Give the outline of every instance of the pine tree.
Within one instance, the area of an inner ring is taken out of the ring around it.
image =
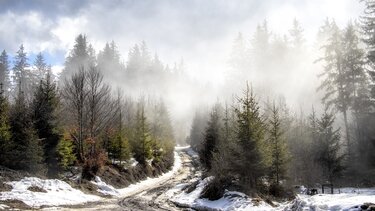
[[[39,53],[38,53],[35,59],[34,64],[33,72],[34,80],[34,84],[38,84],[40,80],[45,79],[45,78],[50,71],[51,71],[50,68],[45,61],[45,60],[41,52]],[[48,76],[51,77],[51,76],[52,75]]]
[[[67,133],[66,132],[60,140],[57,146],[57,158],[59,162],[59,167],[60,165],[63,169],[67,169],[70,166],[74,164],[74,163],[77,159],[74,153],[74,144],[72,140],[70,138],[70,134]]]
[[[236,163],[234,163],[235,170],[239,176],[242,186],[248,191],[250,191],[256,187],[260,177],[264,175],[266,167],[265,163],[264,134],[265,130],[264,121],[261,116],[259,105],[255,98],[253,91],[248,86],[242,97],[238,99],[239,104],[239,108],[235,108],[235,112],[237,117],[237,132],[239,156]]]
[[[0,56],[0,84],[4,85],[3,86],[2,88],[4,91],[3,95],[8,96],[9,94],[9,92],[11,88],[10,73],[10,63],[8,59],[8,56],[5,50],[3,50]]]
[[[47,165],[48,169],[47,173],[49,177],[53,177],[57,176],[57,170],[58,163],[57,159],[56,148],[58,143],[61,138],[58,123],[57,112],[59,105],[59,98],[57,94],[57,87],[55,83],[51,81],[50,73],[46,74],[45,79],[41,80],[39,86],[36,90],[32,104],[32,115],[34,126],[38,136],[42,141],[44,149],[44,153],[45,161]]]
[[[9,151],[11,148],[11,142],[10,144],[11,138],[10,128],[9,121],[9,104],[6,97],[4,95],[4,91],[2,87],[0,87],[0,139],[0,165],[8,166],[11,161],[8,156],[9,155]]]
[[[171,152],[173,151],[174,143],[174,134],[168,110],[166,106],[162,100],[161,100],[154,106],[154,110],[152,112],[153,116],[151,120],[150,129],[150,131],[152,135],[156,141],[160,142],[162,149]]]
[[[39,139],[35,130],[33,126],[28,107],[27,106],[22,92],[20,90],[15,101],[15,105],[13,107],[11,111],[10,122],[12,138],[11,137],[12,147],[10,151],[10,156],[13,162],[12,161],[11,167],[15,169],[20,169],[28,171],[32,173],[44,173],[43,156],[43,149]]]
[[[325,55],[322,59],[325,63],[323,72],[320,76],[324,78],[319,87],[318,90],[325,89],[325,94],[322,100],[328,108],[334,106],[337,110],[343,114],[344,118],[346,136],[347,146],[348,151],[351,145],[351,139],[349,130],[348,113],[351,104],[350,102],[352,93],[347,80],[348,70],[345,66],[345,51],[343,41],[343,35],[341,31],[335,23],[336,22],[332,22],[329,32],[330,33],[327,44],[323,46],[325,51]]]
[[[116,113],[117,119],[116,123],[118,128],[110,138],[109,148],[109,152],[110,158],[120,161],[120,165],[123,161],[125,161],[129,160],[131,156],[130,151],[130,147],[128,139],[126,135],[126,129],[123,125],[123,120],[122,97],[119,89],[118,94],[118,96],[116,104]]]
[[[365,7],[364,14],[362,17],[362,24],[363,36],[364,34],[363,40],[367,46],[367,60],[370,67],[370,72],[369,72],[372,78],[372,81],[375,81],[375,34],[373,33],[375,29],[375,20],[374,16],[375,12],[375,2],[371,0],[365,0]],[[374,97],[375,95],[375,88],[373,85],[372,91]]]
[[[227,75],[228,82],[232,87],[239,79],[243,80],[243,77],[247,78],[250,68],[250,58],[246,43],[241,33],[239,33],[233,43],[229,63],[231,68]]]
[[[258,25],[252,40],[252,44],[251,55],[253,59],[254,63],[253,64],[256,72],[261,79],[264,80],[268,77],[267,74],[271,69],[269,59],[271,51],[270,47],[271,42],[270,41],[271,34],[268,29],[268,26],[267,21],[264,21],[262,25]]]
[[[136,121],[135,125],[133,141],[132,146],[134,157],[141,165],[145,165],[148,159],[149,161],[152,157],[152,142],[144,110],[144,106],[140,101],[136,116]]]
[[[204,129],[206,128],[207,122],[207,115],[205,112],[201,111],[197,111],[194,116],[192,123],[192,125],[190,131],[190,135],[189,137],[191,148],[198,152],[201,149],[203,140],[204,140]]]
[[[103,50],[99,52],[97,61],[99,70],[104,74],[104,76],[114,80],[119,80],[120,74],[120,73],[125,71],[125,69],[124,65],[120,60],[120,55],[118,51],[117,47],[114,41],[110,42],[112,43],[106,43],[106,44]]]
[[[300,48],[302,48],[305,41],[303,35],[303,31],[304,31],[297,19],[295,18],[293,21],[293,25],[289,32],[291,38],[291,42],[294,49],[298,52],[303,49]]]
[[[13,81],[16,86],[13,91],[15,92],[13,93],[17,93],[18,90],[21,90],[26,96],[26,98],[31,90],[30,77],[30,73],[28,69],[27,69],[29,66],[26,51],[25,53],[24,47],[25,46],[21,45],[14,59],[13,74]]]
[[[68,78],[70,76],[74,74],[72,73],[78,72],[80,68],[87,69],[90,67],[95,65],[95,53],[92,47],[87,41],[87,39],[86,35],[81,34],[76,37],[74,46],[69,55],[66,59],[65,63],[65,67],[62,73],[61,74],[61,78],[64,79]]]
[[[213,154],[219,149],[217,148],[220,141],[220,129],[221,127],[220,122],[219,105],[215,105],[217,106],[214,106],[211,112],[209,122],[208,120],[208,125],[205,131],[204,140],[202,146],[202,148],[199,153],[199,156],[202,164],[206,169],[208,171],[211,169],[212,165]]]
[[[284,132],[282,129],[282,122],[280,118],[279,110],[274,103],[271,112],[271,117],[269,121],[269,145],[271,157],[270,173],[270,177],[276,185],[280,184],[280,180],[285,179],[287,169],[288,155],[287,148],[284,136]]]
[[[339,154],[340,146],[340,133],[339,129],[333,129],[334,117],[333,113],[328,113],[327,109],[322,116],[317,122],[318,142],[318,150],[316,154],[316,159],[322,168],[323,172],[324,179],[328,180],[332,184],[335,179],[340,176],[344,168],[342,163],[344,156]]]

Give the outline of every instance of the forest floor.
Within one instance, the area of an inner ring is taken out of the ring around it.
[[[158,178],[150,179],[146,180],[123,189],[114,189],[110,186],[105,187],[102,183],[102,189],[112,193],[117,192],[119,194],[115,197],[77,205],[44,208],[43,210],[135,210],[133,211],[142,210],[185,210],[177,206],[170,200],[171,196],[171,192],[167,192],[182,183],[189,184],[191,181],[200,176],[200,174],[196,167],[197,161],[188,153],[186,149],[177,149],[178,157],[179,161],[175,162],[176,166],[180,161],[180,165],[177,171],[165,174]]]
[[[83,192],[60,180],[45,180],[34,177],[29,177],[19,174],[16,181],[4,183],[0,190],[0,210],[6,210],[10,208],[16,208],[24,210],[30,209],[55,210],[142,210],[148,211],[161,210],[256,210],[260,211],[267,210],[338,210],[361,211],[364,205],[370,205],[375,203],[375,188],[366,189],[344,188],[340,189],[340,193],[332,194],[319,194],[312,196],[298,194],[295,200],[282,203],[275,202],[273,206],[269,205],[259,198],[251,198],[242,193],[233,191],[226,191],[223,197],[215,201],[199,198],[200,194],[211,178],[209,177],[202,180],[197,154],[189,148],[176,148],[175,155],[175,162],[172,170],[156,178],[150,178],[124,188],[116,188],[103,182],[99,176],[89,183],[98,189],[96,195],[89,192]],[[2,174],[3,178],[10,176]]]

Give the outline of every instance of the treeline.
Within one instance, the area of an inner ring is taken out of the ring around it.
[[[324,112],[320,117],[316,117],[314,111],[309,117],[305,127],[305,131],[300,130],[301,122],[290,114],[284,103],[276,102],[261,104],[251,88],[247,87],[243,94],[237,98],[233,104],[224,106],[218,103],[213,107],[206,118],[196,117],[195,124],[207,124],[200,133],[194,124],[190,134],[202,142],[195,142],[191,139],[193,148],[199,153],[201,162],[206,171],[206,175],[216,176],[206,192],[206,196],[212,199],[220,197],[225,189],[236,187],[249,194],[259,193],[277,196],[284,196],[285,190],[290,184],[304,184],[313,186],[318,182],[336,182],[338,177],[343,173],[344,166],[343,154],[339,151],[340,135],[340,130],[334,128],[334,114],[328,111]],[[299,171],[293,171],[294,162],[308,162],[313,166],[297,166]],[[303,151],[294,152],[293,147],[303,148],[308,147]],[[304,174],[306,170],[312,170],[308,174]],[[307,181],[312,176],[315,180]],[[303,160],[308,156],[309,160]],[[200,134],[201,137],[193,134]]]
[[[79,35],[74,46],[66,60],[64,69],[59,80],[55,79],[41,52],[36,58],[34,65],[30,67],[27,55],[22,45],[14,58],[12,71],[14,77],[10,78],[10,70],[11,66],[5,51],[3,51],[0,63],[1,82],[0,109],[0,165],[15,169],[25,170],[37,174],[57,177],[59,173],[72,167],[78,165],[83,167],[83,177],[90,179],[103,166],[110,163],[118,165],[131,165],[131,158],[135,159],[141,167],[153,166],[158,167],[163,166],[162,171],[172,167],[174,158],[173,151],[175,140],[168,111],[162,99],[156,100],[149,97],[140,97],[136,100],[130,97],[125,97],[121,89],[114,90],[105,80],[101,68],[106,68],[99,62],[103,54],[101,52],[97,57],[83,35]],[[113,63],[107,62],[110,67]]]
[[[309,187],[315,187],[329,182],[337,186],[343,185],[350,186],[373,186],[375,182],[375,165],[374,161],[375,139],[375,131],[373,127],[375,120],[374,61],[373,50],[375,45],[373,32],[375,24],[372,16],[375,12],[375,4],[370,1],[365,1],[366,10],[360,24],[349,22],[345,28],[341,29],[334,22],[327,19],[319,31],[320,55],[315,59],[317,64],[322,65],[322,70],[319,74],[320,85],[316,90],[323,94],[322,100],[323,108],[322,114],[318,114],[313,107],[309,115],[299,112],[291,112],[284,100],[261,102],[249,87],[229,106],[215,105],[210,113],[198,112],[194,119],[190,134],[191,145],[199,152],[201,161],[205,168],[208,175],[212,175],[216,177],[206,193],[211,198],[218,198],[223,190],[229,187],[238,187],[248,193],[262,193],[280,196],[283,188],[293,185],[305,185]],[[245,55],[241,60],[233,60],[234,68],[238,70],[259,71],[264,69],[254,68],[254,64],[263,61],[272,61],[273,57],[261,54],[263,58],[249,63],[243,62],[251,60],[241,50],[237,55]],[[268,31],[265,24],[257,27],[256,34]],[[255,43],[263,40],[267,43],[264,36],[256,36]],[[302,41],[304,37],[296,36],[300,38],[295,40]],[[291,31],[295,35],[299,29]]]

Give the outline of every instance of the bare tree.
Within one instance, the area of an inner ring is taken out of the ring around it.
[[[115,102],[111,98],[111,91],[109,86],[103,82],[103,76],[97,68],[91,67],[87,73],[87,86],[88,92],[87,105],[88,125],[89,139],[92,141],[90,149],[90,153],[95,153],[95,143],[100,132],[103,131],[113,118],[115,114],[114,110]]]
[[[83,67],[81,67],[78,72],[74,73],[71,77],[65,80],[62,95],[65,101],[67,114],[72,115],[74,132],[71,133],[72,136],[77,146],[76,150],[77,150],[78,159],[82,161],[84,157],[84,153],[83,142],[85,138],[84,130],[85,114],[84,116],[85,110],[85,103],[87,99],[88,95],[86,88],[86,73]]]

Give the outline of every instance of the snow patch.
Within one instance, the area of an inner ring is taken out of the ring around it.
[[[102,181],[100,177],[96,176],[95,177],[95,181],[91,181],[91,183],[92,183],[98,187],[98,189],[97,191],[105,195],[110,195],[115,196],[119,195],[119,193],[116,188],[112,187],[114,186],[109,185]]]
[[[365,203],[375,203],[375,189],[368,189],[344,188],[340,190],[341,194],[320,194],[312,196],[299,194],[292,204],[288,206],[291,208],[301,210],[341,210],[350,211],[361,210],[359,207]]]
[[[169,179],[170,178],[181,168],[181,159],[177,152],[175,150],[174,155],[174,164],[171,170],[166,173],[165,173],[158,177],[154,178],[148,178],[135,184],[132,184],[125,188],[121,189],[117,189],[117,191],[119,191],[121,197],[125,197],[131,195],[147,188],[153,185],[158,184]]]
[[[73,188],[67,183],[63,181],[55,179],[50,179],[44,180],[39,178],[33,177],[26,177],[19,181],[6,182],[14,188],[8,192],[0,192],[0,200],[13,200],[13,199],[22,201],[30,207],[51,206],[66,205],[70,205],[79,204],[92,201],[96,201],[101,199],[101,197],[96,196],[83,193],[79,190]],[[32,186],[36,186],[48,192],[45,193],[43,192],[34,192],[27,189]]]
[[[0,204],[0,210],[8,210],[9,208],[9,206],[2,204]]]
[[[101,178],[96,176],[94,181],[90,181],[94,184],[98,186],[98,192],[102,193],[106,195],[110,195],[118,197],[126,197],[136,193],[141,192],[149,187],[160,183],[169,179],[170,178],[180,169],[181,165],[181,161],[180,157],[177,152],[174,152],[174,163],[173,167],[169,172],[165,173],[158,177],[154,178],[148,178],[144,180],[134,184],[132,184],[125,188],[119,189],[117,189],[101,180]]]
[[[217,200],[212,201],[207,199],[203,199],[199,198],[203,190],[214,177],[207,177],[199,182],[195,190],[189,193],[183,192],[176,196],[172,197],[171,201],[178,205],[182,207],[186,207],[201,210],[245,210],[266,211],[274,209],[268,204],[261,200],[258,204],[253,203],[249,197],[245,194],[240,192],[230,191],[226,191],[223,197]],[[174,190],[182,189],[183,188],[175,186]]]

